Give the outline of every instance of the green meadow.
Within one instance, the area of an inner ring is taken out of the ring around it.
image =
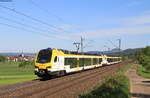
[[[20,82],[28,81],[31,80],[39,78],[35,75],[34,74],[34,67],[30,65],[25,67],[18,67],[18,66],[20,62],[3,62],[5,63],[0,63],[0,85],[5,85],[12,84]]]

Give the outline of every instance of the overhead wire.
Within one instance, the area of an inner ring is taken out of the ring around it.
[[[111,40],[107,40],[116,48],[118,48],[118,46],[114,44]]]
[[[42,11],[46,13],[46,14],[50,16],[54,16],[57,20],[64,24],[71,25],[71,24],[66,23],[63,18],[57,15],[52,13],[48,10],[40,6],[32,0],[27,0],[30,1],[31,4],[38,8]],[[83,30],[79,28],[74,27],[77,28],[75,29],[81,32],[83,32]]]
[[[38,8],[43,11],[47,14],[51,16],[53,16],[58,20],[64,23],[65,23],[63,19],[57,15],[56,15],[52,13],[48,10],[40,6],[32,0],[27,0],[31,2],[30,3]]]
[[[50,32],[50,31],[39,28],[26,24],[18,21],[14,20],[4,17],[0,16],[0,19],[7,20],[5,21],[13,22],[13,23],[21,25],[27,27],[31,29],[36,30],[43,32]]]
[[[38,19],[28,15],[22,12],[18,11],[14,9],[12,9],[8,7],[1,5],[0,6],[0,7],[6,9],[15,13],[23,16],[37,22],[48,26],[53,28],[62,32],[71,33],[67,31],[66,31],[63,29],[50,24]]]
[[[50,16],[54,16],[57,20],[64,24],[68,24],[68,23],[65,22],[64,19],[59,16],[52,13],[48,10],[40,6],[32,0],[27,0],[31,2],[30,3],[39,9],[44,12],[48,15]],[[76,28],[76,30],[77,30],[84,33],[85,35],[86,33],[87,32],[82,32],[84,31],[79,28]],[[84,49],[86,47],[91,47],[93,45],[85,45]],[[84,34],[80,35],[80,36],[84,36],[82,35]],[[70,25],[71,24],[69,24],[69,25]]]
[[[49,34],[44,34],[40,32],[29,30],[28,29],[16,26],[4,23],[0,23],[2,25],[4,25],[8,27],[17,29],[21,30],[32,33],[38,34],[46,37],[50,36],[51,37],[55,37],[57,36],[47,35]]]

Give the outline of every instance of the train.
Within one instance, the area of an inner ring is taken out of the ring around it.
[[[101,67],[99,66],[110,65],[115,64],[121,62],[121,57],[117,57],[102,55],[97,55],[73,54],[67,54],[65,53],[61,50],[49,48],[45,49],[43,49],[38,52],[35,58],[35,75],[39,76],[37,77],[47,78],[53,76],[62,76],[71,73],[82,71],[86,70]]]

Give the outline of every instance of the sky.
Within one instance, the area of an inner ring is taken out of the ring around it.
[[[1,2],[5,0],[0,0],[0,52],[36,52],[42,49],[49,47],[59,49],[76,50],[76,46],[72,44],[75,42],[80,42],[81,35],[84,39],[83,43],[84,45],[84,51],[104,51],[108,48],[112,49],[118,46],[118,39],[121,39],[121,49],[136,48],[144,47],[150,45],[150,0],[13,0],[10,2]]]

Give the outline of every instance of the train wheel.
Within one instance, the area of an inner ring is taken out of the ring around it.
[[[65,75],[65,71],[60,71],[60,76],[64,76]]]

